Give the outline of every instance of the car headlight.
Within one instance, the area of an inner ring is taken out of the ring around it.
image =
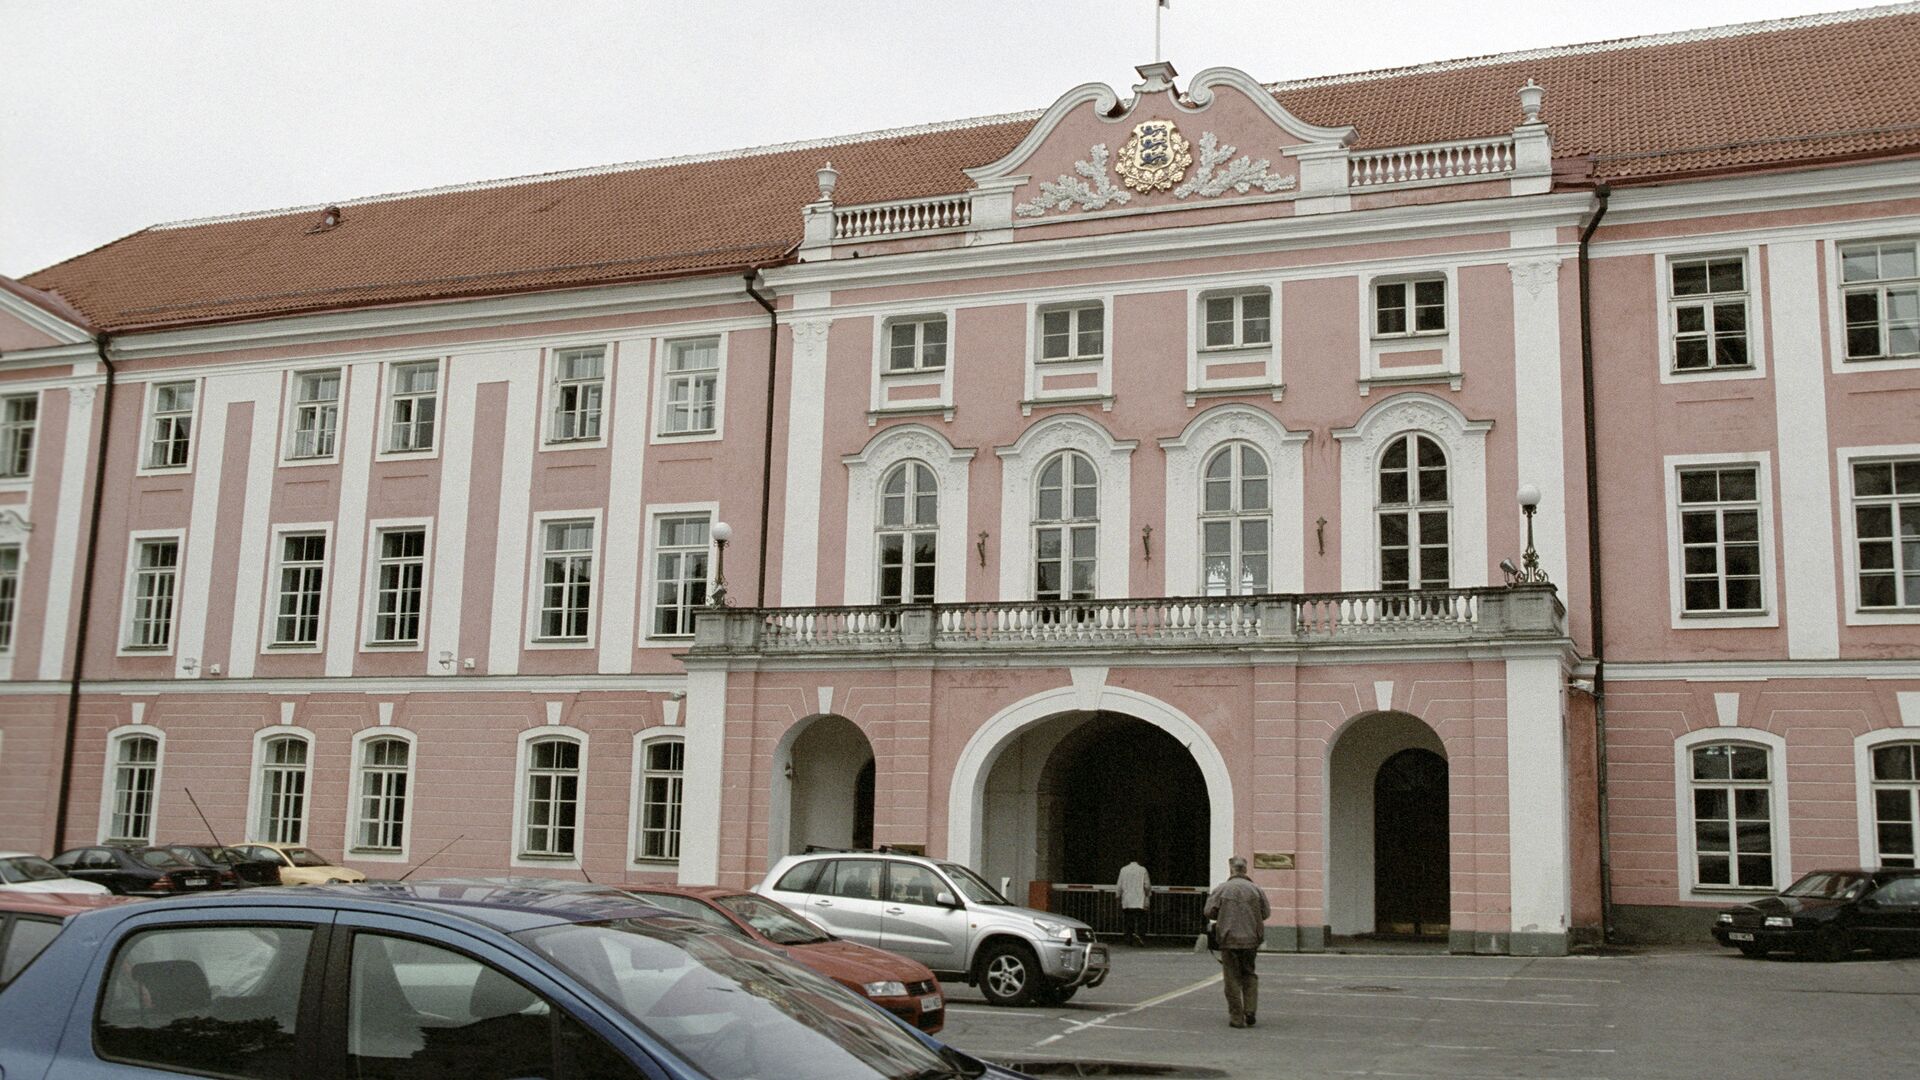
[[[1718,922],[1721,924],[1731,924],[1735,921],[1733,914],[1729,912],[1723,912],[1718,915]]]
[[[1764,925],[1769,928],[1791,928],[1795,925],[1792,917],[1782,916],[1770,916],[1765,919]]]
[[[901,997],[907,994],[905,983],[897,981],[877,981],[864,984],[862,988],[868,997]]]
[[[1067,941],[1071,941],[1073,937],[1073,928],[1067,925],[1049,920],[1035,919],[1034,924],[1045,935]]]

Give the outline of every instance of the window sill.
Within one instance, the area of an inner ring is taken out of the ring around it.
[[[1451,329],[1444,329],[1390,334],[1372,334],[1369,339],[1376,345],[1393,345],[1399,343],[1441,341],[1448,339],[1452,334]]]
[[[1239,385],[1203,385],[1199,387],[1189,388],[1185,391],[1185,403],[1188,408],[1195,408],[1200,399],[1270,394],[1273,402],[1283,401],[1285,384],[1259,382]]]
[[[1237,355],[1242,354],[1260,354],[1270,352],[1272,348],[1272,342],[1253,343],[1215,346],[1202,345],[1195,347],[1198,354],[1202,356]]]
[[[1464,380],[1463,373],[1442,369],[1411,369],[1404,373],[1383,374],[1376,373],[1358,380],[1361,396],[1368,396],[1374,386],[1386,387],[1445,383],[1452,392],[1461,390]]]
[[[516,855],[516,859],[529,862],[570,864],[579,862],[579,855],[574,853],[537,853],[521,852]]]
[[[940,415],[945,422],[953,422],[955,415],[955,407],[949,403],[931,400],[883,407],[868,410],[866,414],[869,427],[876,426],[879,419],[886,417],[905,416],[927,416]]]
[[[362,642],[361,651],[386,652],[418,651],[423,648],[423,642],[416,640],[406,641],[378,641]]]
[[[1103,364],[1106,360],[1106,354],[1065,356],[1053,357],[1035,357],[1033,362],[1038,366],[1084,364]]]
[[[526,644],[526,648],[532,650],[550,651],[583,650],[595,648],[591,638],[532,638]]]
[[[1692,893],[1700,895],[1722,895],[1731,896],[1758,895],[1774,895],[1778,891],[1773,885],[1759,886],[1704,885],[1694,885],[1689,888]]]
[[[944,375],[947,370],[946,365],[935,367],[922,367],[889,369],[881,371],[881,377],[885,379],[897,377]]]
[[[1034,408],[1063,407],[1098,404],[1103,412],[1111,412],[1115,399],[1112,394],[1065,394],[1020,400],[1022,416],[1031,416]]]
[[[632,864],[639,867],[662,869],[677,867],[680,860],[676,858],[666,858],[635,857]]]
[[[307,643],[292,643],[270,642],[264,646],[263,652],[278,654],[316,654],[323,651],[323,646],[319,642]]]

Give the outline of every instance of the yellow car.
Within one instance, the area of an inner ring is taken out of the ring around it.
[[[359,871],[333,864],[309,848],[302,845],[259,843],[249,843],[236,846],[236,850],[249,858],[267,862],[278,868],[279,883],[283,885],[299,885],[364,882],[367,877]]]

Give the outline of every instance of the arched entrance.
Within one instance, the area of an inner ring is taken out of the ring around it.
[[[1329,755],[1328,873],[1326,919],[1334,936],[1382,933],[1445,937],[1450,919],[1449,770],[1444,747],[1434,730],[1409,713],[1381,712],[1358,717],[1340,733]]]
[[[861,730],[845,717],[825,715],[806,719],[789,731],[775,752],[769,835],[770,859],[804,851],[809,847],[872,848],[875,796],[875,758],[870,742]]]

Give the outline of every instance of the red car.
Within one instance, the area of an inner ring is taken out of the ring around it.
[[[66,920],[74,915],[104,907],[131,902],[128,898],[96,894],[71,894],[0,892],[0,988],[4,988],[59,934]]]
[[[927,1033],[939,1032],[944,1024],[944,992],[931,970],[916,961],[889,952],[834,937],[780,903],[757,894],[716,886],[620,886],[620,891],[653,905],[704,921],[787,955],[790,959],[857,992]]]

